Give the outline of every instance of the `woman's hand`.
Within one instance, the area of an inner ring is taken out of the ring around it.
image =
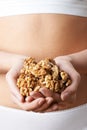
[[[24,59],[23,61],[23,59],[19,59],[15,65],[13,66],[12,67],[6,75],[6,78],[9,85],[10,93],[11,91],[11,96],[14,102],[20,106],[20,108],[21,108],[28,111],[36,111],[34,110],[39,109],[39,107],[43,104],[44,104],[43,107],[43,109],[47,109],[49,107],[53,100],[51,97],[48,97],[44,98],[39,92],[39,97],[37,98],[33,98],[32,96],[28,96],[28,98],[24,99],[24,98],[20,93],[18,88],[16,84],[17,80],[17,78],[19,75],[20,70],[23,66]]]
[[[66,88],[61,94],[61,100],[64,101],[68,101],[73,102],[74,101],[76,97],[76,93],[81,79],[80,75],[73,66],[71,62],[71,57],[67,56],[59,56],[61,57],[57,57],[54,59],[56,63],[59,67],[62,71],[63,70],[68,73],[72,81],[71,85]]]
[[[67,108],[68,105],[69,107],[69,104],[73,103],[76,98],[76,93],[78,86],[80,82],[80,76],[79,74],[75,69],[71,63],[71,61],[70,57],[66,56],[60,56],[62,57],[58,57],[54,59],[56,63],[60,68],[60,69],[65,71],[70,75],[72,82],[72,84],[64,90],[61,94],[62,95],[56,94],[58,93],[53,93],[53,92],[45,88],[41,88],[40,91],[41,92],[34,92],[30,93],[30,96],[29,96],[24,100],[23,96],[19,93],[19,90],[16,85],[16,80],[19,74],[19,72],[23,65],[24,60],[19,60],[19,62],[12,67],[8,73],[7,72],[6,78],[9,84],[9,86],[13,100],[15,103],[19,105],[22,109],[30,111],[35,111],[39,112],[48,111],[54,111]]]
[[[57,93],[55,93],[45,87],[43,87],[38,91],[40,92],[31,92],[30,94],[33,99],[37,99],[41,97],[45,97],[43,98],[48,99],[46,98],[50,99],[49,102],[51,104],[48,104],[45,100],[44,104],[40,105],[42,106],[36,109],[35,108],[35,112],[41,112],[50,111],[48,112],[53,111],[54,111],[58,110],[58,104],[61,100],[60,95]],[[29,99],[29,98],[28,96],[26,99],[27,103]],[[57,105],[55,105],[56,103]]]
[[[61,94],[61,95],[56,94],[58,93],[54,93],[49,90],[45,88],[40,89],[40,93],[45,97],[51,97],[53,98],[53,102],[54,102],[48,109],[44,110],[46,112],[58,110],[62,110],[70,107],[76,99],[76,94],[80,81],[81,78],[79,73],[76,71],[71,62],[71,58],[68,56],[59,56],[61,57],[57,57],[54,59],[56,63],[60,68],[62,70],[63,70],[68,73],[72,81],[71,85],[66,88]],[[35,95],[33,93],[33,99]]]

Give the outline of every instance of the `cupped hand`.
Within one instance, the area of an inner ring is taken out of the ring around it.
[[[60,96],[58,93],[55,93],[45,87],[43,87],[38,91],[40,92],[31,92],[30,95],[33,99],[37,99],[42,97],[46,100],[45,101],[41,106],[41,107],[38,108],[34,111],[39,112],[46,112],[44,111],[49,110],[50,107],[50,111],[53,111],[58,109],[53,107],[53,109],[51,109],[51,106],[53,106],[53,104],[58,103],[61,101]],[[30,100],[28,96],[26,99],[27,102]]]
[[[13,102],[15,102],[18,106],[24,110],[31,111],[32,111],[39,108],[44,102],[47,102],[48,105],[49,103],[48,107],[52,101],[52,99],[47,97],[47,98],[40,97],[40,96],[36,99],[32,98],[34,97],[28,96],[28,103],[26,99],[24,99],[24,98],[20,93],[18,88],[16,84],[17,80],[17,79],[19,75],[20,70],[23,66],[24,59],[19,59],[17,63],[12,66],[12,67],[6,75],[6,79],[9,85],[9,89],[11,93],[11,95]]]
[[[68,100],[63,101],[61,98],[61,95],[57,93],[53,92],[50,90],[44,87],[42,88],[41,88],[39,92],[33,92],[31,93],[31,97],[35,98],[33,99],[38,99],[40,97],[48,98],[47,97],[49,98],[50,96],[52,99],[52,101],[50,105],[48,107],[45,101],[44,105],[43,103],[39,109],[38,108],[34,111],[39,112],[49,112],[63,110],[67,109],[71,107],[76,98],[75,96],[70,97],[70,99]],[[45,103],[45,108],[44,106]]]
[[[71,63],[71,61],[69,57],[67,56],[59,56],[61,57],[57,57],[54,59],[56,63],[59,67],[62,70],[66,71],[69,75],[72,81],[71,85],[66,88],[61,94],[61,95],[57,93],[51,92],[53,91],[46,89],[48,88],[41,88],[39,92],[34,92],[30,93],[30,94],[25,100],[24,98],[20,93],[18,88],[16,84],[17,76],[18,78],[20,70],[23,66],[23,64],[24,60],[19,60],[19,62],[12,67],[7,74],[6,77],[7,80],[9,85],[9,89],[10,89],[13,101],[21,107],[22,109],[30,111],[43,112],[47,112],[54,111],[67,108],[67,106],[75,101],[76,97],[77,88],[78,88],[80,81],[80,75],[75,69]]]
[[[61,100],[64,101],[68,101],[72,102],[75,101],[77,90],[78,88],[79,90],[79,86],[81,78],[80,74],[78,73],[74,67],[71,62],[71,58],[68,56],[59,56],[61,57],[57,57],[54,59],[56,63],[59,67],[62,71],[63,70],[68,73],[72,81],[71,85],[66,88],[61,94]]]
[[[56,94],[58,93],[53,93],[53,92],[45,88],[41,88],[40,91],[40,92],[45,98],[48,97],[52,97],[53,99],[53,103],[48,107],[50,108],[44,109],[44,112],[47,112],[59,110],[63,110],[68,108],[75,102],[76,98],[77,89],[79,89],[79,86],[81,78],[80,75],[73,66],[71,62],[71,61],[70,57],[66,56],[59,56],[61,57],[57,57],[54,59],[59,68],[64,71],[68,73],[72,81],[71,85],[66,88],[61,94],[62,95]],[[35,95],[34,94],[36,93],[33,93],[32,95],[33,99]],[[37,97],[39,96],[37,92]],[[38,109],[37,110],[38,112]]]

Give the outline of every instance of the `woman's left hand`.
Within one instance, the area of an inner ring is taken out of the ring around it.
[[[59,67],[62,71],[63,70],[68,73],[72,81],[71,85],[66,88],[61,94],[62,95],[60,95],[56,93],[54,93],[49,90],[45,88],[40,89],[40,93],[45,97],[52,97],[53,99],[53,104],[48,108],[46,110],[42,109],[37,109],[37,111],[41,110],[45,111],[49,111],[62,110],[67,108],[70,107],[71,103],[72,105],[73,103],[76,99],[76,95],[77,91],[80,81],[81,78],[79,73],[76,71],[71,62],[71,58],[68,56],[59,56],[61,57],[57,57],[54,59],[56,63]],[[36,93],[33,93],[32,95],[33,99],[35,95],[34,94]],[[40,107],[43,108],[43,106]]]
[[[38,91],[40,92],[31,92],[30,95],[34,100],[40,98],[41,97],[45,98],[45,101],[48,97],[48,99],[51,98],[51,102],[49,106],[48,106],[46,101],[40,106],[42,107],[38,107],[40,108],[33,110],[36,112],[41,112],[50,111],[54,111],[58,110],[58,105],[54,105],[57,104],[61,101],[60,95],[57,93],[55,93],[45,87],[43,87]],[[27,103],[29,99],[29,98],[28,96],[26,99]]]
[[[42,103],[42,106],[34,111],[39,112],[50,112],[54,111],[63,110],[71,107],[71,106],[75,100],[76,98],[76,94],[72,96],[67,100],[64,100],[64,102],[61,98],[61,95],[57,93],[55,93],[48,89],[44,87],[45,88],[41,88],[39,93],[37,92],[33,92],[31,93],[31,97],[34,99],[36,99],[40,97],[48,98],[47,97],[49,98],[50,96],[53,100],[49,107],[45,107],[47,106],[45,101],[43,105]]]
[[[80,83],[81,77],[80,75],[74,67],[71,62],[71,57],[67,56],[61,56],[59,57],[58,57],[54,59],[56,63],[59,67],[62,71],[63,70],[68,73],[72,81],[71,85],[66,88],[61,94],[61,100],[64,101],[68,101],[73,102],[76,98],[77,89],[80,89],[78,87]]]

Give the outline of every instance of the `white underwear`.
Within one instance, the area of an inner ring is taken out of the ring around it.
[[[3,130],[87,130],[87,104],[85,104],[68,110],[46,113],[40,113],[28,112],[21,110],[14,109],[6,107],[0,106],[0,129]]]
[[[87,0],[0,0],[0,17],[7,16],[15,15],[28,14],[44,13],[49,13],[62,14],[66,14],[80,16],[87,17]]]

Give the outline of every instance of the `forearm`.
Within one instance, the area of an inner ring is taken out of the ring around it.
[[[20,59],[24,59],[26,56],[18,55],[14,54],[1,51],[0,52],[0,73],[5,73],[16,63],[18,63],[16,62]]]
[[[79,73],[82,73],[87,74],[87,48],[86,50],[76,53],[69,55],[71,59],[71,61],[72,63]]]

